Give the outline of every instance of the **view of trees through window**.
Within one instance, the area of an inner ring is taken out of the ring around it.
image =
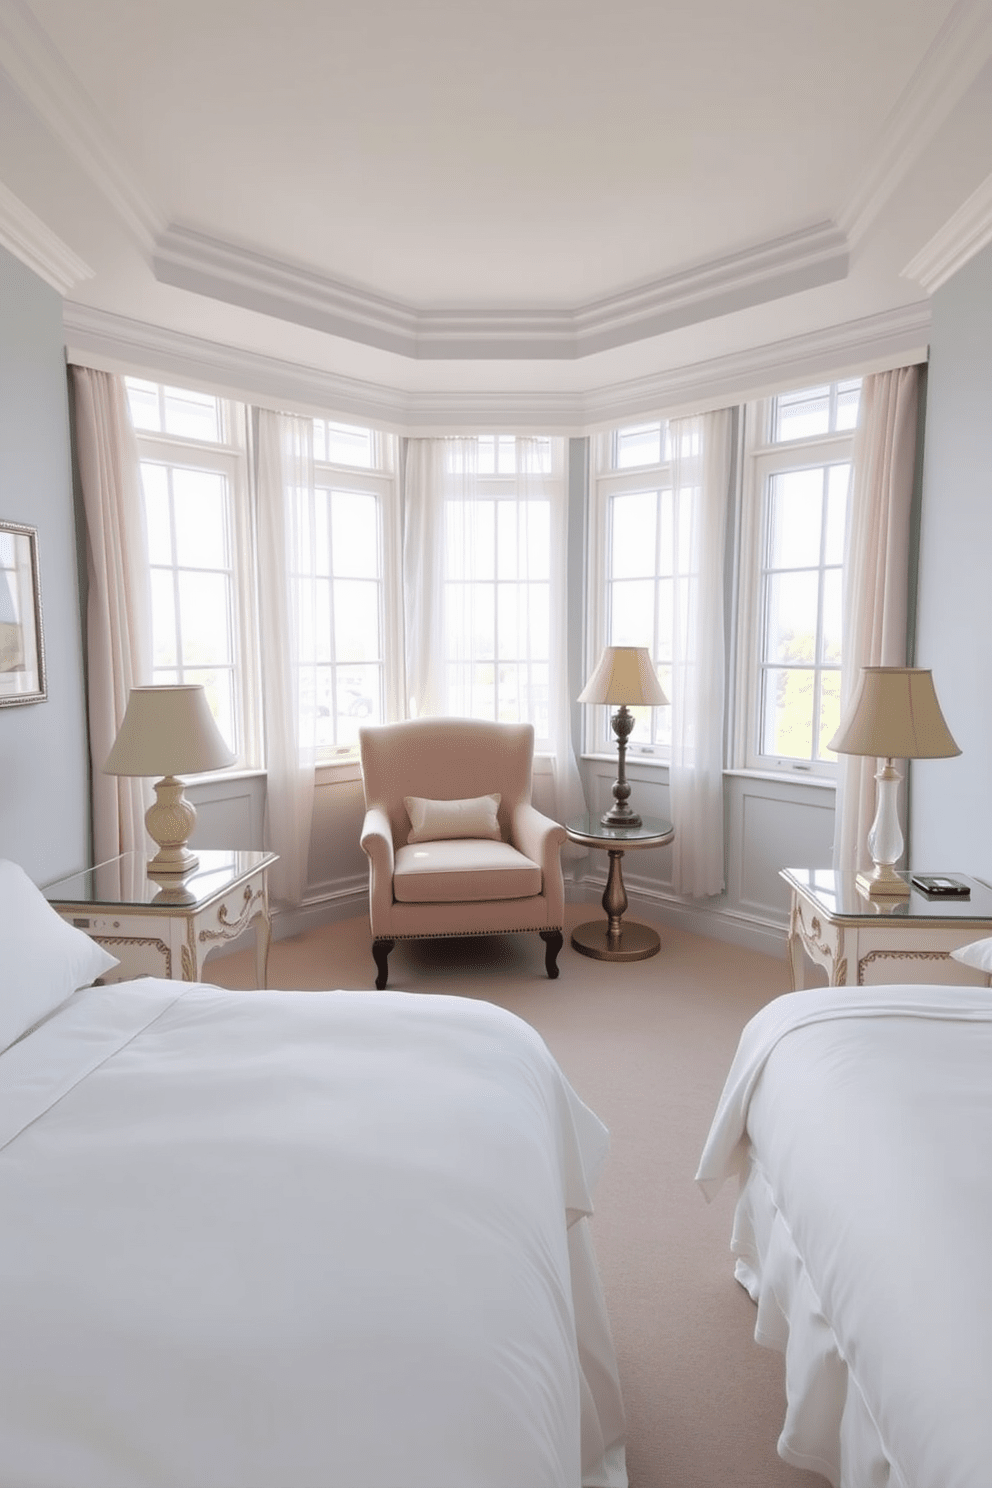
[[[783,394],[771,401],[771,443],[778,455],[766,460],[761,480],[762,534],[758,585],[757,754],[762,757],[812,764],[834,762],[836,757],[827,746],[839,723],[844,549],[851,470],[851,441],[858,414],[860,379]]]

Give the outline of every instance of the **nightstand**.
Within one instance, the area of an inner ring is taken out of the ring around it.
[[[202,967],[210,950],[254,926],[257,986],[265,988],[270,932],[267,873],[276,856],[268,852],[200,850],[197,870],[172,887],[148,878],[146,853],[129,853],[52,884],[44,890],[47,899],[64,920],[87,933],[121,962],[101,979],[107,983],[151,976],[191,982],[202,980]]]
[[[829,986],[899,983],[988,984],[988,977],[949,958],[952,949],[992,935],[992,888],[957,872],[946,874],[969,885],[968,898],[941,899],[929,897],[912,886],[908,898],[872,899],[858,891],[855,872],[790,868],[780,871],[791,892],[789,947],[794,989],[805,988],[805,958],[826,969]]]

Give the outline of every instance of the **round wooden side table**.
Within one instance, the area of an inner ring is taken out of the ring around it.
[[[626,850],[666,846],[673,840],[675,833],[673,824],[663,819],[644,817],[640,826],[605,827],[597,815],[587,814],[566,822],[565,829],[570,840],[585,846],[607,850],[610,861],[607,883],[601,902],[608,918],[580,924],[572,933],[571,944],[580,953],[597,959],[613,961],[632,961],[646,959],[660,951],[660,938],[655,930],[636,922],[622,921],[628,902],[622,876],[621,861]]]

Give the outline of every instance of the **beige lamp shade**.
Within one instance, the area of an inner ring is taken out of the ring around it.
[[[839,753],[891,759],[950,757],[961,753],[948,728],[938,702],[930,669],[883,667],[864,667],[861,673],[857,687],[839,727],[828,747]]]
[[[132,688],[117,739],[104,766],[104,773],[131,776],[148,776],[186,774],[222,768],[233,763],[235,758],[220,734],[201,685],[174,685]]]
[[[669,701],[660,685],[647,647],[628,647],[606,646],[597,665],[578,698],[578,702],[636,706],[666,706]]]
[[[175,775],[218,769],[234,763],[235,757],[220,734],[201,685],[167,685],[132,689],[118,735],[103,769],[104,773],[128,776],[162,776],[155,786],[156,799],[145,815],[146,828],[160,850],[147,866],[150,878],[171,883],[198,867],[198,857],[185,846],[197,820],[194,806],[185,799],[183,783]]]

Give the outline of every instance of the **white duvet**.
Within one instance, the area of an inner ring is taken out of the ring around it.
[[[744,1030],[702,1157],[698,1179],[709,1195],[733,1172],[743,1180],[734,1234],[738,1275],[759,1303],[757,1336],[786,1350],[788,1412],[779,1451],[794,1464],[815,1469],[845,1488],[982,1488],[992,1485],[992,1087],[992,992],[980,988],[900,986],[803,991],[769,1003]]]
[[[613,1349],[584,1217],[608,1146],[605,1129],[572,1092],[539,1037],[519,1019],[483,1002],[387,993],[238,993],[144,981],[88,990],[0,1057],[0,1485],[4,1488],[536,1488],[624,1483],[622,1410]]]

